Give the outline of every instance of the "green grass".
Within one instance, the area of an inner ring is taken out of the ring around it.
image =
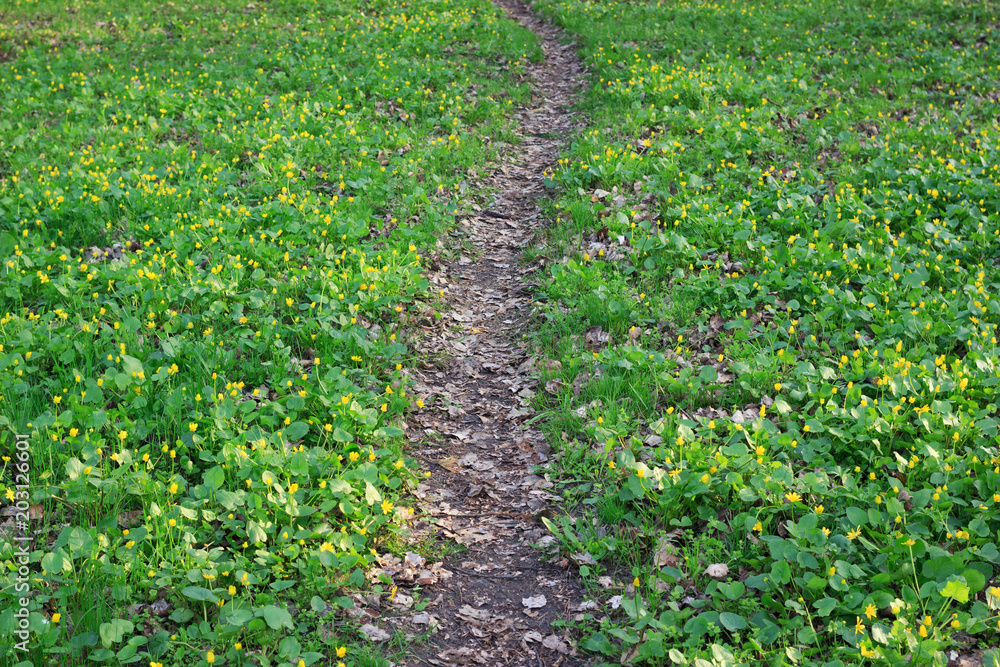
[[[551,524],[567,551],[588,551],[599,562],[579,568],[596,595],[598,576],[611,575],[627,587],[619,610],[578,623],[584,649],[614,665],[624,655],[646,664],[686,664],[700,658],[716,664],[943,664],[949,651],[969,652],[998,645],[1000,494],[997,405],[1000,268],[1000,195],[997,8],[988,2],[600,2],[540,0],[536,5],[576,37],[593,77],[581,106],[590,116],[551,178],[553,227],[536,255],[553,259],[539,291],[539,346],[549,357],[542,380],[561,379],[561,388],[538,396],[549,437],[560,453],[553,469],[576,523]],[[711,563],[725,563],[730,573],[718,579],[703,574]]]
[[[0,660],[5,663],[206,665],[211,651],[217,664],[335,664],[343,646],[347,665],[385,664],[406,652],[400,641],[385,654],[362,641],[344,615],[377,552],[399,548],[410,513],[403,494],[421,475],[403,449],[401,418],[417,399],[408,388],[407,368],[416,357],[402,320],[428,300],[421,259],[464,204],[466,170],[496,157],[490,142],[511,133],[509,112],[531,94],[523,78],[526,62],[542,56],[535,39],[485,0],[307,2],[58,2],[18,0],[0,7],[0,434],[3,504],[23,500],[42,509],[30,567],[30,652],[14,650],[17,564],[8,534],[0,551]],[[30,484],[20,493],[13,443],[15,433],[30,436]],[[163,615],[144,605],[164,603]]]

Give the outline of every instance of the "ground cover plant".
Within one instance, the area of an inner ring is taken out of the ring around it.
[[[353,591],[368,589],[367,567],[412,515],[401,498],[420,473],[402,450],[401,416],[421,400],[408,389],[406,323],[427,314],[422,264],[460,205],[471,173],[495,155],[494,142],[510,139],[506,116],[528,93],[523,63],[539,55],[534,37],[485,0],[304,2],[60,2],[20,0],[0,8],[0,409],[3,510],[27,500],[36,541],[30,554],[29,653],[14,651],[18,568],[13,520],[6,517],[0,565],[0,659],[6,664],[277,665],[382,664],[343,620]],[[17,489],[14,434],[28,435],[32,454],[28,491]]]
[[[572,515],[547,522],[594,592],[611,598],[607,615],[578,616],[584,649],[607,660],[654,664],[947,664],[950,651],[995,663],[1000,627],[1000,462],[997,407],[1000,268],[1000,137],[998,7],[988,2],[618,2],[539,0],[536,6],[575,36],[593,77],[584,106],[591,120],[550,176],[554,225],[536,255],[550,265],[537,291],[547,433],[561,454],[555,467]]]

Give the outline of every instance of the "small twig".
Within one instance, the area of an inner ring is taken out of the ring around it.
[[[524,519],[525,515],[522,513],[496,512],[480,512],[482,513],[470,514],[437,514],[427,513],[424,515],[436,518],[447,518],[451,517],[456,518],[477,518],[483,516],[495,516],[511,518]]]

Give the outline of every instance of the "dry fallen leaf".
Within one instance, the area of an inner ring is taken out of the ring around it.
[[[705,571],[705,574],[714,578],[723,578],[729,574],[729,569],[727,565],[723,563],[716,563],[708,566]]]
[[[681,558],[676,553],[676,549],[670,542],[667,536],[663,535],[658,539],[655,557],[657,567],[665,567],[663,566],[675,567],[681,562]]]
[[[524,635],[523,640],[526,642],[537,642],[541,643],[543,641],[543,637],[541,633],[536,631],[529,631]]]
[[[390,639],[390,635],[385,631],[378,627],[371,624],[366,624],[361,626],[360,630],[370,641],[377,642],[386,641]]]
[[[489,620],[489,611],[484,609],[476,609],[468,605],[463,605],[458,612],[458,616],[464,620],[472,622],[485,622]]]
[[[522,598],[522,604],[529,609],[535,609],[544,607],[547,602],[547,598],[543,595]]]
[[[546,637],[545,638],[542,643],[545,647],[556,651],[559,653],[566,655],[572,655],[576,652],[572,649],[556,635],[553,634]]]
[[[558,393],[563,384],[562,379],[555,379],[553,380],[549,380],[545,385],[545,390],[549,393],[553,394]]]

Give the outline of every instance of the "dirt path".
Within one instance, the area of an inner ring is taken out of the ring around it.
[[[412,620],[440,624],[428,642],[414,646],[410,664],[581,665],[567,637],[550,623],[579,613],[582,594],[577,580],[569,575],[569,563],[543,562],[545,551],[532,546],[548,535],[539,518],[555,497],[549,494],[550,482],[530,472],[533,466],[546,461],[547,449],[541,433],[524,425],[532,415],[527,406],[534,387],[526,342],[521,340],[532,305],[522,277],[533,269],[520,266],[521,252],[530,244],[541,221],[536,201],[545,195],[543,171],[554,166],[560,145],[576,126],[569,109],[582,80],[582,67],[571,46],[560,45],[560,30],[536,17],[520,0],[497,0],[498,5],[544,40],[545,60],[529,69],[536,90],[530,107],[520,110],[519,130],[524,142],[511,147],[501,163],[481,185],[496,194],[492,201],[479,202],[482,210],[462,223],[462,234],[474,250],[429,275],[435,289],[444,289],[449,305],[440,328],[427,334],[422,350],[441,354],[447,361],[414,374],[418,395],[434,399],[412,417],[409,434],[417,457],[432,474],[416,491],[425,521],[416,524],[430,538],[464,545],[465,550],[446,558],[443,568],[453,575],[423,589],[425,597],[433,602]]]

